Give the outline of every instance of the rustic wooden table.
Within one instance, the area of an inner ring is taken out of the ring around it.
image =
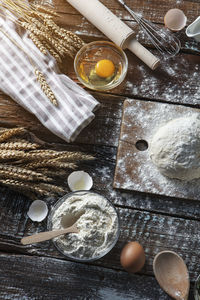
[[[103,258],[90,264],[83,264],[70,261],[57,252],[51,241],[45,242],[32,246],[21,246],[20,239],[25,235],[46,230],[46,222],[36,223],[27,218],[27,210],[31,202],[24,197],[5,188],[1,187],[0,192],[0,222],[1,226],[0,239],[0,299],[57,299],[110,299],[159,300],[170,299],[161,289],[153,276],[152,263],[154,257],[160,250],[169,249],[175,251],[182,256],[188,267],[192,284],[189,299],[193,299],[193,284],[195,279],[200,272],[199,260],[200,246],[200,210],[198,201],[180,199],[143,193],[120,191],[112,187],[114,174],[123,103],[126,97],[134,99],[180,104],[198,108],[200,103],[200,87],[199,83],[200,65],[200,44],[188,38],[183,31],[177,35],[181,38],[182,49],[179,55],[163,64],[156,71],[152,71],[147,67],[132,54],[127,51],[129,66],[128,74],[124,83],[117,88],[106,93],[91,92],[101,103],[101,108],[97,111],[95,120],[84,130],[73,144],[67,144],[53,135],[47,130],[31,115],[16,104],[8,97],[1,93],[0,118],[0,126],[24,126],[34,132],[40,137],[49,142],[57,149],[78,150],[85,151],[95,155],[97,159],[93,162],[83,166],[84,170],[89,172],[94,180],[94,190],[108,197],[115,205],[119,213],[121,224],[121,232],[119,240],[113,250]],[[131,6],[136,12],[141,12],[147,18],[163,27],[163,16],[168,9],[176,7],[184,10],[190,24],[200,13],[200,0],[127,0],[127,4]],[[97,40],[105,40],[104,36],[88,22],[64,0],[55,0],[56,10],[60,13],[59,24],[81,35],[86,42]],[[139,274],[131,275],[124,271],[119,262],[120,252],[124,244],[132,240],[137,240],[144,246],[146,255],[146,265]],[[134,22],[130,22],[130,17],[115,0],[102,0],[114,13],[130,25],[135,26]],[[66,61],[63,67],[66,74],[76,81],[72,61]],[[55,201],[49,200],[47,205],[51,206]],[[149,48],[148,41],[143,40],[144,44]]]

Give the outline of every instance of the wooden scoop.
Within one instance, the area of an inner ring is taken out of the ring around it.
[[[52,239],[53,238],[57,237],[64,234],[71,233],[79,233],[79,231],[77,228],[76,224],[73,224],[73,225],[67,228],[53,231],[42,232],[40,233],[25,237],[21,239],[21,243],[24,245],[36,243]]]
[[[173,298],[177,300],[188,300],[189,288],[190,284],[188,271],[184,261],[179,255],[174,252],[170,251],[162,251],[155,256],[153,263],[153,268],[155,276],[162,289],[169,295]]]

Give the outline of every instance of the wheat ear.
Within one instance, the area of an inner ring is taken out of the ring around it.
[[[18,159],[23,158],[25,154],[25,152],[24,151],[16,150],[7,150],[3,149],[5,150],[0,150],[0,160]]]
[[[39,145],[32,143],[31,143],[24,141],[23,142],[19,141],[20,142],[14,142],[0,143],[0,150],[29,150],[36,149],[40,146]]]
[[[45,5],[45,7],[41,5],[35,4],[37,5],[32,5],[33,8],[37,10],[42,12],[47,13],[53,16],[59,17],[59,16],[53,9],[47,8]]]
[[[58,64],[62,63],[62,59],[60,54],[55,50],[47,43],[45,45],[46,48],[52,56],[56,59],[57,63],[60,63]]]
[[[46,80],[43,74],[36,68],[35,69],[35,74],[37,79],[40,84],[42,90],[49,99],[53,105],[58,106],[58,103],[55,96],[50,87],[46,81]]]
[[[34,73],[35,71],[36,78],[39,82],[42,90],[47,97],[48,97],[52,104],[54,104],[56,107],[58,104],[54,94],[51,89],[46,80],[44,76],[36,67],[31,57],[12,37],[10,37],[8,33],[6,33],[0,26],[0,31],[7,36],[10,40],[12,42],[21,50],[26,54],[30,62],[34,68]]]
[[[22,171],[18,168],[11,168],[13,167],[6,169],[0,169],[0,177],[6,178],[8,179],[12,179],[26,181],[41,181],[52,182],[52,178],[50,178],[41,174],[40,175],[39,177],[34,176],[30,173],[26,174],[25,172],[20,172]],[[24,170],[23,168],[22,170]]]
[[[74,169],[78,166],[74,163],[65,163],[57,161],[54,161],[53,159],[51,160],[46,160],[33,163],[27,164],[27,168],[30,169],[35,169],[45,167],[59,168],[63,169],[67,168],[65,169]]]
[[[50,184],[42,183],[40,183],[39,186],[40,188],[46,190],[50,193],[56,193],[60,194],[64,192],[64,189],[62,187]]]
[[[28,182],[28,183],[21,182],[17,180],[9,179],[0,179],[0,183],[1,183],[7,186],[13,188],[11,189],[15,189],[19,191],[29,191],[42,195],[49,195],[49,191],[48,191],[45,189],[40,188],[38,185],[34,185],[31,181],[31,183]]]
[[[21,134],[25,132],[26,132],[25,128],[19,127],[21,128],[12,128],[5,131],[0,135],[0,142],[3,142],[14,136]]]
[[[58,177],[65,176],[67,174],[66,171],[62,169],[56,170],[55,169],[53,170],[49,168],[41,167],[43,168],[38,168],[37,170],[43,174],[44,174],[49,177]]]
[[[76,35],[69,31],[59,27],[58,25],[53,22],[53,20],[49,19],[45,19],[44,22],[45,26],[46,24],[48,28],[52,30],[52,32],[56,34],[58,36],[62,38],[70,44],[71,44],[78,49],[79,49],[85,44],[82,39],[81,39]]]
[[[33,42],[36,46],[42,53],[46,55],[47,54],[47,50],[45,48],[43,44],[39,39],[34,33],[29,33],[29,37],[31,38]]]
[[[61,161],[65,161],[65,160],[69,161],[73,161],[90,160],[94,160],[95,158],[93,156],[85,154],[78,152],[67,152],[69,153],[64,153],[62,154],[61,152],[60,156],[57,157],[56,160]]]
[[[16,174],[23,177],[24,175],[25,177],[21,179],[23,179],[31,181],[38,180],[42,180],[47,182],[51,182],[52,180],[53,179],[46,176],[45,177],[42,173],[33,171],[34,170],[29,170],[25,168],[21,168],[21,167],[4,164],[0,164],[0,172],[1,170],[3,174],[3,171],[7,172],[8,176],[10,173],[11,177],[12,175],[15,176],[14,174]]]

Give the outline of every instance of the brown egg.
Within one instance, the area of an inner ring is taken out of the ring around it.
[[[120,261],[123,268],[129,272],[133,272],[134,273],[140,271],[144,265],[145,261],[145,255],[143,247],[137,242],[128,242],[124,247],[121,252]]]

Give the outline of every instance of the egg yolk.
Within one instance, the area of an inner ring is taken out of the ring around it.
[[[98,62],[97,63],[95,67],[95,71],[97,75],[104,78],[109,77],[113,75],[115,70],[115,67],[112,61],[107,59],[103,59]]]

